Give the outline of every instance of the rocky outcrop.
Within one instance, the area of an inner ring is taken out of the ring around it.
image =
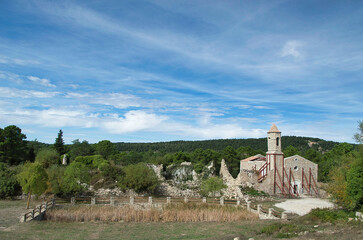
[[[230,174],[224,159],[222,159],[221,163],[220,176],[222,177],[223,181],[227,186],[227,188],[221,191],[223,192],[224,197],[232,199],[231,198],[237,199],[235,198],[244,199],[244,196],[240,188],[241,184],[241,183],[238,176],[236,180],[231,174]]]
[[[163,175],[163,164],[157,165],[151,164],[147,164],[147,166],[153,170],[157,176],[159,180],[165,180],[164,176]]]

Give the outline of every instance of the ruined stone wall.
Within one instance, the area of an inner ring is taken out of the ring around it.
[[[249,161],[245,162],[241,161],[240,166],[240,171],[247,170],[258,170],[267,162],[265,161]]]
[[[298,155],[294,155],[285,159],[285,168],[287,173],[289,174],[290,167],[295,178],[295,180],[302,182],[302,169],[304,169],[305,176],[308,178],[309,176],[309,170],[311,167],[311,172],[315,180],[316,181],[317,181],[318,171],[318,165]]]

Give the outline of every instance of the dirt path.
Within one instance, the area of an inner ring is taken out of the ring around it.
[[[329,201],[325,199],[315,198],[306,198],[302,199],[290,199],[280,203],[275,204],[275,206],[290,212],[295,213],[301,216],[306,214],[310,212],[312,209],[317,208],[330,208],[334,207],[334,204]]]

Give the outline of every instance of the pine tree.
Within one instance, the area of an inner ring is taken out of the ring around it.
[[[55,140],[54,147],[59,154],[60,155],[64,154],[65,152],[65,150],[63,138],[63,133],[61,129],[60,128],[58,135],[58,136]]]

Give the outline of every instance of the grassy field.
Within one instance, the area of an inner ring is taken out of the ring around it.
[[[143,223],[121,222],[55,222],[44,221],[40,222],[18,223],[19,218],[18,213],[24,211],[25,201],[0,201],[0,228],[0,239],[5,239],[9,240],[16,239],[57,239],[61,240],[70,239],[177,239],[232,239],[235,237],[242,239],[254,238],[255,240],[262,239],[274,239],[291,237],[294,239],[344,239],[348,240],[357,239],[363,239],[363,224],[355,222],[321,223],[308,218],[295,219],[289,222],[270,220],[248,220],[233,222],[204,222],[182,223],[171,222],[169,223]]]

